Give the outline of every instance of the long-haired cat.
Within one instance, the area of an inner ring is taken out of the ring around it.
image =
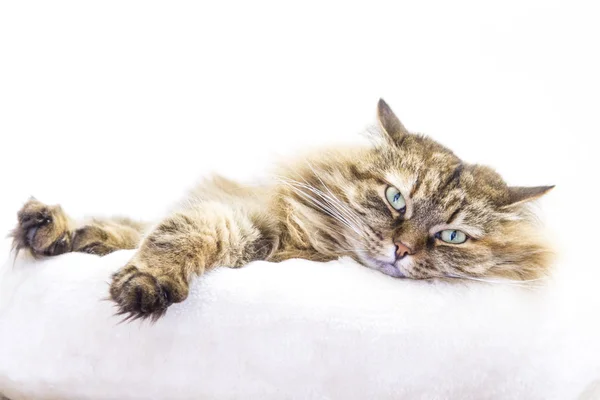
[[[119,249],[138,249],[132,259],[113,276],[109,295],[128,318],[160,318],[171,304],[186,299],[191,279],[216,266],[240,267],[254,260],[280,261],[291,258],[326,261],[346,255],[366,266],[394,277],[419,279],[444,277],[533,279],[545,274],[551,252],[538,237],[534,221],[524,204],[548,192],[553,186],[527,187],[510,187],[491,168],[463,162],[448,149],[426,137],[408,132],[384,101],[380,100],[378,105],[379,137],[374,146],[343,149],[328,149],[299,160],[281,165],[270,184],[250,186],[215,177],[196,187],[171,215],[153,226],[124,219],[93,219],[77,222],[68,217],[59,206],[48,206],[34,199],[29,200],[18,213],[18,224],[12,233],[16,250],[27,249],[35,256],[50,256],[72,251],[103,255]]]

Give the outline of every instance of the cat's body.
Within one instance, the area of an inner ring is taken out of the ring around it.
[[[501,276],[516,279],[537,278],[546,271],[550,253],[534,232],[535,226],[523,203],[547,192],[551,187],[520,188],[508,187],[497,173],[486,167],[464,163],[447,149],[428,138],[408,133],[386,104],[380,100],[378,111],[381,133],[380,143],[373,147],[328,150],[282,165],[271,182],[250,187],[217,176],[198,185],[170,216],[153,226],[121,219],[74,222],[57,206],[47,206],[32,198],[18,214],[19,223],[13,232],[15,247],[28,249],[35,255],[54,255],[72,251],[106,254],[117,249],[140,248],[128,264],[114,275],[110,293],[122,313],[134,318],[159,318],[171,303],[185,300],[192,277],[216,266],[240,267],[253,260],[279,261],[292,258],[326,261],[346,255],[369,267],[395,277],[424,278]]]

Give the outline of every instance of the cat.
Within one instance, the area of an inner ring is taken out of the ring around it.
[[[488,167],[463,162],[451,151],[426,136],[409,133],[384,100],[380,100],[377,109],[378,128],[373,146],[327,149],[279,166],[270,183],[250,186],[216,176],[195,187],[167,218],[153,225],[121,218],[74,221],[58,205],[48,206],[31,197],[18,213],[18,223],[12,234],[15,251],[28,249],[34,257],[58,255],[67,252],[81,252],[104,255],[119,249],[138,249],[130,261],[112,276],[110,296],[125,319],[149,318],[155,320],[163,315],[171,304],[184,301],[188,295],[190,279],[216,266],[240,267],[254,260],[280,261],[292,258],[326,262],[346,255],[365,266],[394,277],[418,279],[441,278],[482,278],[498,277],[522,280],[536,279],[547,273],[552,253],[539,234],[539,228],[526,203],[547,193],[553,186],[509,187],[498,174]]]

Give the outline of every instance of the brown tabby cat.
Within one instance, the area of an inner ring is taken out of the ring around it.
[[[77,223],[69,218],[59,206],[47,206],[32,198],[18,213],[18,225],[12,233],[16,250],[27,249],[35,256],[51,256],[73,251],[103,255],[119,249],[139,249],[128,264],[113,276],[110,295],[126,318],[160,318],[171,304],[187,299],[190,279],[216,266],[240,267],[254,260],[279,261],[292,258],[326,261],[347,255],[362,264],[391,276],[417,279],[443,277],[532,279],[541,276],[547,269],[550,251],[535,235],[535,223],[523,204],[548,192],[553,186],[529,187],[509,187],[491,168],[463,162],[449,150],[427,137],[409,133],[384,101],[380,100],[378,106],[379,142],[372,147],[328,150],[283,166],[271,185],[246,186],[217,176],[195,188],[174,213],[153,227],[126,219],[94,219]]]

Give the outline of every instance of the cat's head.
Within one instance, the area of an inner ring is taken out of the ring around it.
[[[343,248],[360,263],[393,276],[415,278],[448,277],[482,277],[499,276],[517,279],[529,279],[539,277],[547,269],[551,253],[538,236],[535,220],[525,204],[547,193],[554,186],[524,187],[509,187],[496,172],[485,166],[465,163],[445,147],[425,136],[409,133],[384,101],[380,99],[378,111],[380,142],[374,149],[349,155],[328,156],[314,160],[301,181],[312,189],[302,189],[313,199],[305,197],[303,201],[313,204],[314,209],[321,212],[320,224],[324,233],[319,239],[327,249]]]

